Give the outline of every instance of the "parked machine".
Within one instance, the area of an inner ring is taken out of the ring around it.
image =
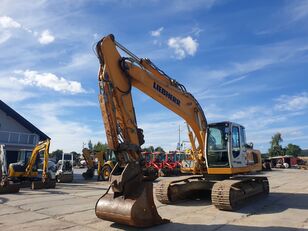
[[[115,159],[114,154],[111,150],[107,150],[106,152],[101,151],[99,152],[91,151],[90,149],[84,148],[82,151],[83,156],[86,162],[87,167],[87,171],[82,174],[82,175],[86,180],[91,179],[95,176],[94,175],[96,167],[95,163],[95,159],[97,159],[97,181],[102,180],[107,181],[109,178],[111,172],[115,164]]]
[[[74,178],[73,165],[74,162],[72,153],[63,153],[62,155],[62,159],[58,161],[57,166],[56,178],[57,182],[62,183],[68,183],[72,182]]]
[[[7,169],[7,163],[6,154],[5,150],[4,145],[1,144],[0,147],[0,194],[15,193],[19,192],[20,188],[20,184],[19,183],[15,183],[9,179]]]
[[[143,168],[143,172],[144,176],[148,177],[150,181],[151,180],[153,181],[156,180],[159,176],[159,174],[161,170],[162,166],[162,162],[159,160],[157,153],[146,152],[142,152],[142,155],[145,161],[145,164]],[[158,154],[160,154],[159,152]]]
[[[29,181],[32,185],[32,189],[53,188],[56,186],[55,173],[54,171],[48,169],[48,163],[50,140],[48,139],[44,141],[41,141],[36,145],[32,151],[33,152],[25,150],[19,152],[18,161],[17,163],[10,163],[8,173],[8,178],[14,182],[23,184],[28,185]],[[39,174],[38,167],[40,163],[40,153],[42,153],[44,157],[43,158],[43,165],[42,174],[40,177]]]
[[[191,154],[194,162],[193,172],[200,175],[168,181],[162,181],[157,185],[156,194],[158,200],[165,204],[173,203],[184,198],[191,197],[198,191],[210,190],[212,194],[212,202],[218,209],[227,210],[234,210],[242,203],[257,196],[268,194],[269,188],[267,177],[243,175],[253,172],[259,168],[259,164],[248,158],[253,157],[259,158],[260,152],[246,144],[245,131],[243,126],[228,121],[214,124],[208,125],[202,108],[194,97],[178,82],[167,75],[147,59],[140,59],[116,41],[113,35],[108,35],[100,40],[97,44],[96,49],[100,64],[99,73],[99,99],[109,148],[115,152],[117,162],[110,176],[111,186],[103,196],[98,200],[95,210],[97,216],[102,219],[137,227],[146,227],[169,222],[159,216],[153,198],[153,183],[144,179],[142,169],[142,158],[140,146],[144,143],[143,130],[138,127],[131,92],[132,86],[137,88],[184,119],[189,126],[189,134],[192,150]],[[122,58],[117,48],[130,56]]]
[[[179,175],[180,173],[181,167],[180,162],[177,157],[178,157],[176,153],[177,152],[168,152],[170,153],[165,153],[165,158],[162,163],[162,166],[161,171],[163,175],[164,176],[168,176]]]

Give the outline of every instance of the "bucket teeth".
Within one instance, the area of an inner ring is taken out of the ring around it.
[[[99,199],[96,205],[95,211],[98,218],[118,223],[135,227],[148,227],[161,224],[168,223],[169,221],[160,217],[155,206],[153,198],[153,184],[150,182],[143,182],[141,186],[141,193],[135,196],[131,195],[127,197],[122,196],[115,196],[115,193],[111,192],[108,192]]]

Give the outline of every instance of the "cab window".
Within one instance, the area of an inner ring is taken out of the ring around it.
[[[241,141],[241,145],[242,147],[245,146],[246,142],[245,132],[245,128],[243,127],[240,128]]]
[[[239,157],[240,151],[240,139],[239,128],[235,126],[236,127],[232,127],[232,150],[233,156],[235,159],[238,155]]]

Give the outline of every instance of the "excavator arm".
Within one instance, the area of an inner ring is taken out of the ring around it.
[[[101,64],[99,73],[100,99],[103,117],[107,136],[108,144],[112,149],[116,150],[119,145],[118,131],[119,127],[126,143],[128,140],[131,145],[140,146],[140,133],[137,126],[131,94],[131,88],[135,87],[172,111],[178,115],[186,121],[189,128],[189,137],[196,162],[199,163],[199,168],[204,162],[204,157],[206,137],[207,122],[203,111],[197,100],[190,93],[186,91],[185,87],[167,75],[157,67],[148,59],[140,59],[114,40],[114,36],[110,35],[101,40],[98,44],[97,51]],[[117,47],[129,55],[128,58],[120,56]],[[134,159],[140,159],[140,154],[136,155],[129,156]]]
[[[184,119],[191,129],[189,134],[197,169],[202,172],[205,168],[204,157],[207,123],[202,108],[191,94],[187,92],[184,86],[168,76],[154,65],[149,59],[140,59],[125,48],[115,40],[113,35],[109,35],[98,42],[96,48],[97,53],[100,63],[98,79],[100,92],[99,97],[100,104],[108,145],[116,154],[117,162],[111,174],[110,179],[111,185],[107,193],[100,198],[96,205],[96,214],[99,218],[129,225],[140,227],[150,226],[167,222],[158,215],[153,199],[153,186],[152,182],[146,182],[142,173],[143,164],[141,153],[141,146],[144,142],[142,129],[138,128],[131,92],[132,86],[137,88]],[[130,56],[126,59],[120,55],[118,48]]]
[[[100,180],[101,173],[102,167],[104,163],[104,158],[105,154],[103,151],[95,152],[97,151],[92,151],[89,149],[88,148],[84,148],[82,151],[82,154],[86,162],[87,166],[87,171],[82,174],[82,175],[86,180],[88,179],[92,179],[94,175],[95,169],[94,163],[94,159],[97,158],[98,162],[97,166],[97,170],[98,180]],[[90,156],[93,155],[93,158]]]
[[[37,154],[38,155],[40,151],[44,151],[43,172],[42,170],[42,180],[43,182],[47,180],[48,176],[47,177],[48,160],[49,154],[50,140],[48,139],[46,140],[41,142],[37,144],[33,150],[27,165],[24,175],[24,177],[30,177],[33,170],[33,167],[37,158]]]

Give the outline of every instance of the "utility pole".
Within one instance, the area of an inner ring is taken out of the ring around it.
[[[177,150],[181,150],[181,133],[180,135],[181,131],[181,128],[179,123],[178,134],[178,139]]]

